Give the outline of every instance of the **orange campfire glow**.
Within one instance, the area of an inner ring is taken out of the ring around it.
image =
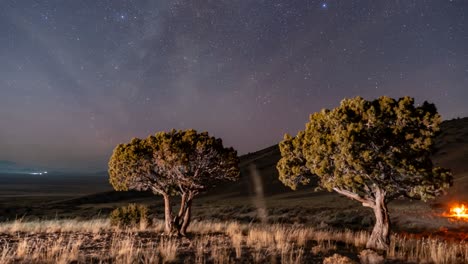
[[[454,206],[450,209],[450,213],[449,216],[458,219],[468,221],[468,207],[467,207],[463,204],[455,206]]]

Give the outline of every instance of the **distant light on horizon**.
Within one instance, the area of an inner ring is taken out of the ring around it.
[[[48,174],[48,172],[46,171],[42,172],[36,172],[28,173],[31,175],[39,175]]]

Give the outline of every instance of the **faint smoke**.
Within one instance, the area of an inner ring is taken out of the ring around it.
[[[264,191],[262,179],[259,172],[256,167],[255,163],[251,163],[249,167],[250,172],[250,176],[251,176],[254,188],[255,195],[253,201],[254,206],[257,208],[257,213],[258,217],[262,223],[267,223],[268,216],[267,213],[266,205],[264,195]]]

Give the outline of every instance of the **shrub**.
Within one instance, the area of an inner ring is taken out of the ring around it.
[[[110,221],[111,225],[116,226],[135,226],[143,224],[150,224],[149,213],[148,207],[146,205],[136,204],[128,204],[130,205],[120,207],[113,210],[110,214]]]

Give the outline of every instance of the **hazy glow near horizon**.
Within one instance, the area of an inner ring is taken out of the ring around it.
[[[41,175],[49,173],[46,171],[43,172],[36,172],[30,173],[28,174],[35,175]]]
[[[116,144],[129,141],[133,137],[143,137],[161,130],[193,128],[212,133],[244,154],[277,143],[285,132],[294,133],[303,127],[310,113],[335,106],[345,97],[362,96],[369,99],[384,95],[399,97],[406,95],[416,97],[418,102],[426,100],[434,102],[445,119],[468,116],[468,31],[468,1],[391,1],[357,0],[343,1],[283,0],[261,1],[97,1],[93,0],[73,1],[4,0],[0,2],[0,57],[0,159],[47,168],[64,168],[90,170],[105,169],[107,160]]]

